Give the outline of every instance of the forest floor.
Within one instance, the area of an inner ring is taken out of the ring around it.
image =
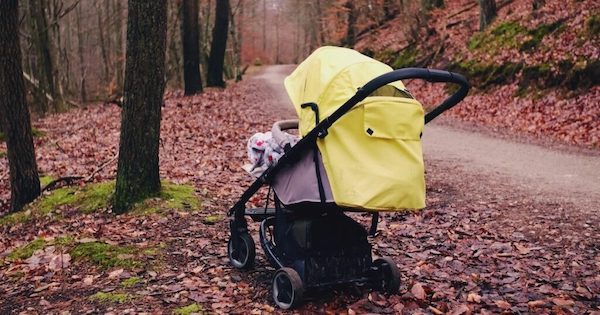
[[[67,204],[40,214],[32,210],[22,222],[0,221],[0,313],[46,314],[67,311],[74,313],[185,313],[202,311],[209,313],[278,313],[270,298],[270,284],[273,273],[261,251],[257,250],[257,268],[244,273],[228,266],[226,250],[228,227],[225,212],[251,181],[241,168],[246,159],[245,142],[251,134],[269,129],[273,121],[294,115],[282,99],[281,78],[294,67],[285,66],[265,69],[250,79],[221,90],[209,90],[199,96],[185,97],[173,92],[166,96],[161,133],[161,177],[171,182],[191,184],[202,203],[198,208],[166,206],[162,210],[114,216],[106,206],[85,213]],[[600,218],[597,214],[597,196],[590,194],[589,184],[571,185],[562,193],[552,190],[553,185],[530,184],[537,179],[510,172],[511,164],[493,167],[476,158],[477,154],[502,154],[497,152],[476,152],[479,145],[488,143],[486,132],[475,132],[458,122],[445,119],[424,136],[427,175],[427,208],[415,214],[383,214],[377,235],[370,239],[375,255],[393,257],[401,271],[402,283],[399,295],[385,296],[357,288],[343,288],[314,294],[298,309],[297,313],[445,313],[460,314],[481,313],[598,314],[600,310]],[[88,175],[115,154],[118,146],[120,109],[113,105],[97,105],[36,120],[33,125],[45,134],[36,140],[38,165],[45,175],[56,177],[75,174]],[[521,146],[510,159],[516,160],[530,151],[542,150],[525,163],[533,165],[549,151],[560,161],[579,158],[583,166],[598,162],[596,154],[578,150],[544,149],[535,145],[489,137],[493,144]],[[7,199],[7,161],[0,158],[0,198]],[[114,180],[116,164],[112,163],[95,175],[94,180],[100,182]],[[456,138],[465,137],[473,148],[461,154]],[[440,140],[447,130],[452,137],[447,144]],[[366,223],[368,218],[357,214],[356,219]],[[581,192],[576,198],[569,197],[573,190]],[[557,164],[556,169],[572,170]],[[250,225],[255,237],[257,226]]]

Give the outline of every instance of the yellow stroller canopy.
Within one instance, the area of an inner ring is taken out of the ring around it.
[[[410,96],[401,81],[397,81],[386,86],[356,105],[328,129],[328,135],[317,140],[335,203],[341,206],[370,211],[399,211],[405,209],[423,208],[425,204],[424,170],[420,137],[424,124],[424,114],[421,104]],[[316,121],[316,112],[309,106],[301,106],[307,103],[317,103],[320,121],[330,115],[355,94],[357,90],[374,78],[391,71],[391,67],[350,49],[335,47],[322,47],[313,52],[285,81],[285,87],[299,117],[299,132],[302,137],[314,128]]]

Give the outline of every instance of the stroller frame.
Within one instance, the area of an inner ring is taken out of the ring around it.
[[[333,113],[321,121],[282,156],[277,163],[265,170],[262,175],[255,180],[229,211],[231,235],[228,244],[228,254],[231,264],[238,269],[248,269],[253,267],[255,255],[254,242],[248,231],[248,224],[244,216],[248,216],[254,221],[260,222],[260,239],[261,245],[270,263],[279,269],[273,279],[273,296],[277,305],[284,309],[292,308],[300,302],[305,288],[314,288],[348,283],[367,284],[386,293],[395,293],[399,287],[399,270],[390,258],[380,258],[371,263],[371,248],[368,244],[365,232],[355,247],[341,248],[342,252],[353,252],[355,259],[344,263],[362,270],[364,272],[344,271],[326,277],[327,281],[312,280],[307,282],[310,269],[305,270],[304,265],[292,265],[277,253],[276,246],[265,233],[269,227],[285,221],[287,217],[297,215],[299,211],[285,209],[274,193],[275,208],[253,209],[246,209],[245,205],[256,192],[265,184],[270,184],[272,180],[284,166],[295,161],[308,150],[316,150],[316,139],[327,136],[328,129],[341,117],[376,90],[392,82],[409,79],[421,79],[434,83],[454,83],[460,86],[459,90],[445,100],[426,115],[424,119],[426,124],[464,99],[469,92],[469,84],[462,75],[446,71],[421,68],[405,68],[386,73],[373,79],[363,86],[347,101]],[[318,209],[307,211],[314,213],[297,221],[293,218],[289,220],[295,224],[305,224],[301,227],[317,233],[321,230],[317,226],[327,224],[322,217],[336,218],[336,223],[347,221],[344,217],[358,225],[360,225],[342,214],[345,209],[329,204],[324,204],[323,199]],[[332,261],[339,262],[335,258],[340,256],[328,256],[317,263],[330,267]],[[374,211],[371,229],[372,235],[376,230],[378,213]],[[343,229],[358,231],[350,222]],[[305,263],[313,258],[300,255]],[[343,246],[340,242],[324,246]],[[302,105],[317,107],[311,103]],[[364,262],[368,260],[366,267]]]

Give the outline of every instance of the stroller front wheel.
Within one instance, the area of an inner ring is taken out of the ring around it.
[[[379,271],[379,276],[377,280],[375,289],[381,292],[391,294],[396,294],[400,287],[400,272],[394,261],[388,257],[382,257],[375,260],[373,264]]]
[[[283,267],[277,271],[273,279],[272,288],[273,298],[277,306],[286,310],[296,307],[302,300],[304,291],[304,287],[301,279],[298,273],[293,268]]]
[[[251,236],[247,233],[239,233],[239,239],[238,243],[240,248],[234,248],[232,236],[228,242],[228,257],[230,262],[235,268],[240,269],[250,269],[254,266],[255,256],[256,255],[254,242]]]

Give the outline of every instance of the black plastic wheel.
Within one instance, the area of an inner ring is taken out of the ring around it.
[[[277,306],[285,310],[293,308],[299,305],[303,299],[304,287],[301,279],[298,273],[293,268],[284,267],[279,269],[273,277],[272,288],[273,298]]]
[[[235,268],[242,269],[250,269],[254,266],[256,251],[254,242],[251,236],[247,233],[238,233],[239,241],[239,248],[233,249],[233,240],[230,236],[228,243],[228,257],[230,262]]]
[[[372,264],[379,269],[379,276],[376,280],[375,285],[375,289],[381,292],[389,294],[394,294],[398,292],[400,287],[400,272],[396,264],[391,258],[387,257],[383,257],[376,259]]]

